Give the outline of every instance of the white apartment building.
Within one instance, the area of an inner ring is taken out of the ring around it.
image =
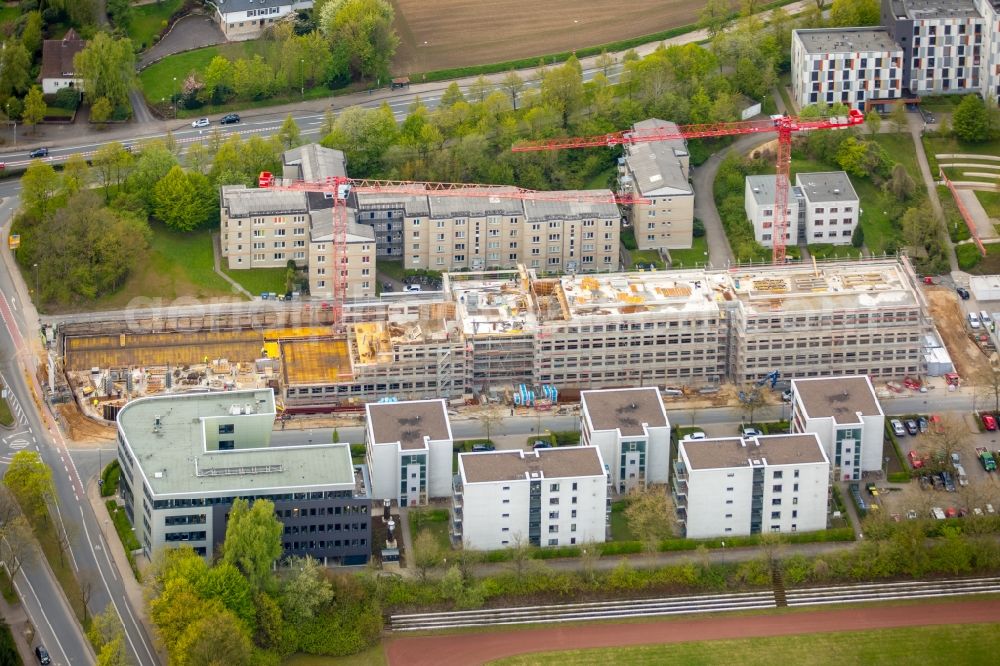
[[[365,406],[367,419],[365,435],[366,453],[371,476],[373,497],[380,500],[391,499],[401,506],[426,505],[431,498],[449,497],[452,493],[453,463],[453,439],[445,401],[440,399],[383,403],[369,403]]]
[[[590,446],[542,449],[529,452],[518,450],[460,454],[452,499],[452,537],[466,549],[489,550],[508,548],[519,544],[537,546],[564,546],[605,542],[610,516],[608,480],[599,448]]]
[[[988,72],[989,52],[996,40],[996,8],[990,1],[964,0],[884,0],[882,4],[882,23],[904,51],[903,84],[915,96],[957,93],[984,92],[984,88],[995,89],[997,74]],[[987,20],[982,11],[991,16],[993,20]],[[994,86],[987,84],[987,79],[993,79]]]
[[[625,144],[623,157],[619,164],[619,180],[622,191],[650,200],[649,204],[636,204],[632,206],[629,220],[632,224],[638,249],[667,249],[690,248],[693,242],[694,190],[689,181],[690,172],[688,152],[685,139],[668,140]],[[635,124],[632,131],[634,135],[655,133],[659,131],[677,132],[676,123],[655,119],[648,119]]]
[[[786,244],[796,244],[801,241],[811,244],[826,243],[840,245],[849,245],[859,220],[860,206],[859,198],[847,174],[842,171],[831,172],[796,173],[795,182],[789,189],[788,226],[785,237]],[[773,247],[776,175],[756,175],[746,177],[745,210],[754,228],[756,241],[767,247]]]
[[[671,430],[658,387],[652,386],[639,388],[584,391],[580,393],[581,413],[581,443],[599,448],[603,460],[607,463],[616,492],[625,493],[635,488],[644,488],[648,484],[667,484],[671,453]]]
[[[776,175],[752,175],[745,178],[745,212],[753,226],[755,239],[765,247],[773,247],[775,229]],[[786,246],[798,243],[800,228],[800,201],[802,197],[801,190],[794,186],[790,186],[789,190],[785,239]]]
[[[811,104],[828,105],[840,103],[865,112],[869,105],[900,99],[903,95],[904,51],[886,28],[861,28],[803,29],[793,31],[791,53],[792,92],[795,102],[800,108]]]
[[[308,269],[311,295],[321,298],[332,297],[334,264],[332,200],[315,193],[248,188],[243,185],[228,185],[221,188],[220,226],[222,254],[231,270],[262,268],[284,268],[290,259],[299,267]],[[346,261],[347,298],[372,297],[375,293],[375,242],[373,229],[353,223],[353,211],[345,209],[348,219],[347,246],[341,259]]]
[[[620,213],[616,204],[573,200],[574,195],[582,198],[612,196],[609,190],[559,192],[562,200],[543,200],[496,196],[407,196],[373,195],[361,193],[356,195],[361,218],[378,215],[385,225],[391,224],[385,215],[402,215],[402,249],[405,268],[443,271],[507,269],[523,264],[543,273],[616,271],[619,264]]]
[[[250,40],[260,37],[264,30],[299,10],[308,9],[313,6],[313,0],[208,0],[215,11],[213,18],[219,25],[227,40],[232,41]]]
[[[145,555],[150,558],[161,547],[189,546],[211,560],[224,540],[229,513],[234,499],[268,499],[274,502],[276,516],[284,525],[282,540],[285,555],[309,555],[329,564],[365,564],[371,552],[371,500],[365,468],[353,466],[348,444],[272,446],[270,440],[276,413],[273,392],[269,389],[165,395],[136,399],[123,406],[117,417],[118,438],[117,457],[121,466],[120,495]]]
[[[695,539],[747,535],[769,532],[806,532],[826,529],[830,479],[830,462],[815,434],[790,434],[745,438],[734,437],[680,442],[675,471],[671,481],[677,519],[683,527],[686,537]]]
[[[817,435],[832,465],[836,478],[846,480],[859,480],[863,472],[880,470],[883,464],[884,414],[868,376],[838,376],[832,377],[793,379],[791,428],[794,433],[808,433]]]

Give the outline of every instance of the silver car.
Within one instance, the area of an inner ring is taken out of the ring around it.
[[[191,127],[196,128],[208,127],[210,124],[210,120],[207,118],[201,118],[191,122]]]

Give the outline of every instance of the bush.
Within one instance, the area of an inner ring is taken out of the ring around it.
[[[955,249],[959,267],[962,270],[969,270],[978,265],[982,257],[978,247],[975,243],[964,243],[956,246]]]
[[[903,453],[898,441],[894,433],[891,428],[889,421],[885,421],[885,436],[889,441],[900,465],[905,470],[910,470],[906,457]]]
[[[102,470],[101,475],[100,494],[103,498],[115,495],[118,490],[121,469],[117,459],[110,463]]]
[[[572,446],[579,445],[582,435],[580,431],[558,431],[551,433],[551,438],[556,446]]]
[[[350,450],[352,458],[359,457],[366,457],[366,446],[363,444],[350,444]]]
[[[79,89],[66,87],[59,90],[54,96],[52,106],[72,111],[75,111],[79,106],[81,100],[80,96]]]
[[[625,249],[632,251],[638,249],[637,243],[635,237],[634,228],[630,226],[631,227],[623,227],[620,232],[620,240]]]
[[[892,483],[905,483],[910,481],[912,477],[909,472],[892,472],[887,475],[887,480]]]

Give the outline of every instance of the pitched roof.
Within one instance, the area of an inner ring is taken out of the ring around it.
[[[42,63],[39,80],[55,78],[71,78],[75,76],[74,56],[85,48],[87,42],[80,37],[71,27],[61,40],[44,40],[42,51]]]
[[[688,179],[688,175],[681,158],[688,156],[684,139],[671,139],[667,140],[643,142],[626,146],[625,160],[635,179],[635,185],[641,195],[648,196],[676,194],[680,195],[694,193]],[[649,119],[634,124],[633,132],[638,135],[649,134],[661,129],[670,132],[678,131],[677,125],[672,122],[655,119]]]

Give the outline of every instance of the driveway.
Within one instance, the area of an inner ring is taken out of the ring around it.
[[[209,16],[202,14],[191,14],[178,20],[167,35],[159,42],[142,54],[137,67],[141,70],[165,56],[211,45],[225,43],[227,40],[216,22]]]

